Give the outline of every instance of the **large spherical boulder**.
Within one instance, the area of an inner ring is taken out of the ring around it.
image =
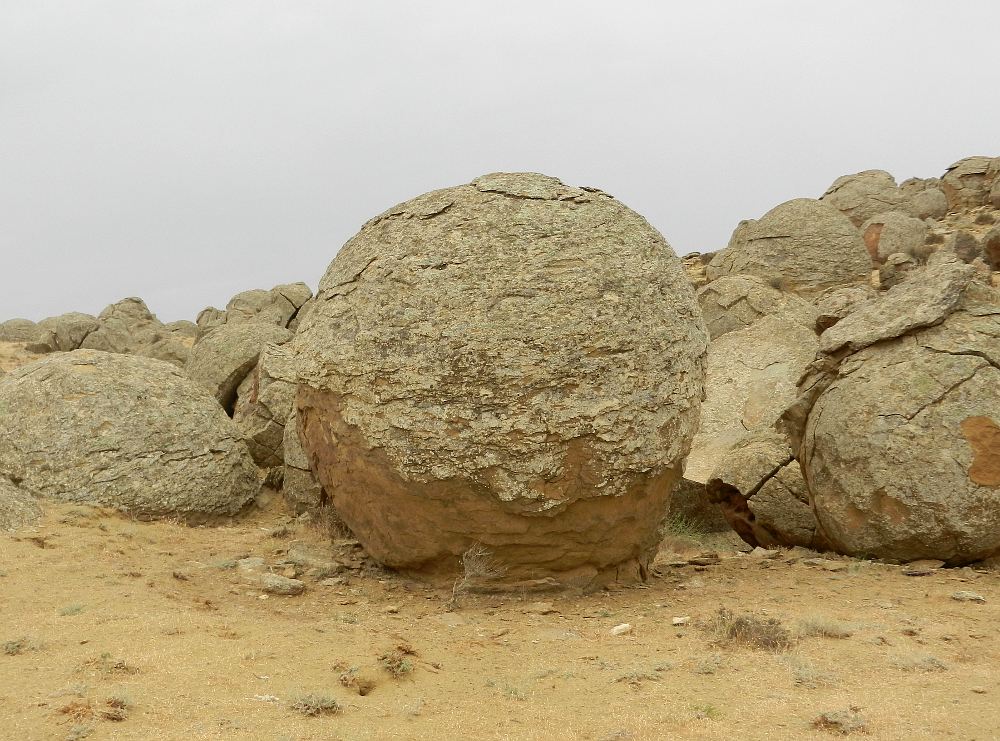
[[[774,286],[811,296],[831,287],[860,283],[870,279],[872,264],[861,234],[851,221],[828,203],[809,199],[796,199],[777,206],[757,221],[743,221],[735,230],[727,248],[717,253],[706,270],[711,281],[727,275],[754,275],[771,282]]]
[[[610,580],[638,578],[657,544],[657,530],[698,423],[707,332],[679,261],[660,234],[640,216],[600,190],[571,188],[543,174],[497,174],[411,200],[370,221],[344,246],[322,280],[317,299],[294,340],[299,380],[297,403],[303,449],[339,513],[374,557],[389,566],[431,573],[458,568],[460,555],[478,542],[494,552],[511,577],[558,575],[561,582],[591,589]]]
[[[973,281],[961,296],[956,309],[937,324],[890,339],[846,345],[864,348],[845,358],[834,380],[812,407],[805,431],[802,460],[816,516],[832,546],[843,553],[907,560],[933,557],[957,565],[1000,554],[1000,338],[1000,296]]]
[[[50,356],[11,372],[0,384],[0,474],[32,494],[59,501],[109,506],[143,517],[174,516],[194,523],[237,514],[256,495],[258,474],[238,430],[210,394],[170,364],[146,358],[87,350]]]
[[[12,319],[0,323],[0,342],[29,342],[34,338],[37,333],[35,322],[25,319]]]
[[[886,261],[890,255],[901,253],[917,256],[925,241],[928,226],[921,220],[900,212],[887,212],[876,216],[866,221],[861,228],[864,241],[872,259],[881,263]]]

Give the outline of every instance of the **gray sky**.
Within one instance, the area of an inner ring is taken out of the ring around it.
[[[454,2],[184,0],[110,2],[3,0],[0,14],[0,318],[40,318],[74,310],[95,314],[123,296],[140,296],[163,321],[192,318],[208,304],[222,308],[237,291],[302,280],[314,288],[338,249],[367,219],[404,200],[494,171],[537,171],[571,184],[601,187],[644,215],[680,253],[722,249],[737,224],[793,197],[818,197],[838,175],[879,167],[904,178],[940,176],[947,165],[967,155],[1000,155],[1000,101],[996,78],[1000,2],[990,0],[629,2],[554,1]]]

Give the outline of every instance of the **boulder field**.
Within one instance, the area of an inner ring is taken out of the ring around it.
[[[382,565],[434,577],[461,572],[464,554],[489,552],[505,585],[557,584],[586,590],[644,578],[667,512],[714,527],[723,521],[754,547],[797,546],[902,561],[928,558],[959,566],[1000,557],[1000,158],[968,157],[948,167],[941,177],[902,181],[879,169],[839,177],[818,199],[797,198],[738,225],[724,250],[678,258],[647,221],[604,192],[532,173],[497,173],[413,199],[372,219],[338,252],[314,295],[303,282],[246,291],[188,321],[161,323],[138,297],[114,303],[96,317],[75,312],[35,322],[17,318],[0,323],[0,529],[15,530],[39,519],[39,498],[103,504],[144,515],[210,522],[236,515],[252,502],[260,484],[280,491],[294,511],[341,518]]]

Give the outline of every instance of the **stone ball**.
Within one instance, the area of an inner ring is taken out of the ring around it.
[[[824,391],[809,414],[803,445],[803,464],[816,516],[832,547],[839,552],[908,561],[923,558],[939,559],[956,566],[1000,554],[1000,341],[1000,317],[995,293],[993,301],[978,302],[948,316],[942,324],[871,345],[846,358],[830,388]],[[994,294],[988,288],[973,286],[977,292]]]
[[[298,376],[297,421],[303,449],[337,511],[375,559],[388,566],[435,575],[458,570],[462,554],[474,547],[488,549],[510,579],[554,577],[564,585],[592,589],[611,581],[641,579],[659,540],[657,531],[698,424],[708,333],[680,262],[662,236],[637,214],[598,189],[569,187],[554,178],[532,173],[495,173],[461,186],[428,193],[373,218],[341,250],[321,281],[316,301],[293,341]]]
[[[258,493],[257,471],[238,430],[211,395],[171,364],[148,358],[89,350],[79,350],[49,356],[13,371],[0,381],[0,474],[31,494],[56,501],[112,507],[140,517],[174,516],[189,522],[208,522],[239,513]]]

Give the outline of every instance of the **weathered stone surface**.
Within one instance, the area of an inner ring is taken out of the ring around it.
[[[228,413],[232,413],[236,398],[237,388],[256,365],[262,348],[267,343],[283,344],[291,339],[293,335],[290,331],[273,325],[260,323],[228,324],[213,328],[194,346],[185,367],[187,374],[208,389]]]
[[[198,332],[198,325],[192,322],[185,320],[179,320],[172,322],[166,323],[163,328],[174,337],[179,338],[193,338],[197,336]]]
[[[729,525],[751,546],[767,548],[779,545],[814,548],[823,543],[822,537],[817,537],[817,522],[811,511],[805,480],[786,438],[772,429],[761,429],[744,436],[720,461],[707,483],[706,489],[708,500],[719,503]]]
[[[25,319],[12,319],[0,323],[0,342],[29,342],[35,338],[37,334],[37,326],[35,322]]]
[[[298,310],[295,315],[288,324],[288,329],[294,332],[297,332],[299,326],[317,300],[313,297],[305,302]]]
[[[697,423],[707,334],[692,290],[668,244],[641,217],[600,191],[572,188],[543,175],[495,173],[467,185],[426,194],[372,219],[343,247],[322,280],[316,302],[294,340],[300,381],[297,401],[302,444],[336,509],[374,558],[390,566],[429,572],[457,570],[460,555],[477,541],[492,550],[511,576],[558,574],[559,581],[593,589],[610,580],[639,578],[656,547],[659,525]]]
[[[851,555],[867,554],[906,561],[929,557],[960,565],[1000,553],[1000,446],[1000,296],[979,283],[971,283],[959,307],[938,325],[867,347],[844,360],[833,382],[819,397],[808,416],[802,459],[819,525],[837,550]]]
[[[869,219],[880,213],[892,211],[909,211],[910,203],[905,192],[897,186],[894,178],[890,173],[880,170],[869,170],[856,174],[843,176],[837,179],[820,199],[828,203],[848,217],[855,226],[860,226]]]
[[[293,358],[287,346],[268,344],[262,349],[257,367],[248,377],[250,384],[249,393],[239,395],[240,399],[233,416],[234,421],[243,434],[251,454],[258,465],[267,468],[281,466],[284,461],[283,445],[284,429],[293,408],[296,388],[296,375]]]
[[[765,214],[760,221],[743,221],[735,230],[727,248],[717,253],[707,270],[708,278],[714,280],[726,275],[743,274],[755,275],[776,284],[784,290],[792,290],[804,294],[815,294],[827,288],[863,282],[869,279],[872,267],[870,258],[860,233],[850,220],[827,203],[808,199],[797,199],[780,205]]]
[[[701,408],[700,426],[686,463],[685,476],[693,481],[706,482],[725,453],[750,430],[761,425],[772,425],[785,408],[797,397],[797,384],[803,372],[816,355],[818,338],[815,332],[785,317],[767,316],[746,329],[728,333],[713,341],[709,347],[706,370],[706,397]]]
[[[196,326],[202,331],[199,335],[200,337],[203,332],[222,325],[226,323],[226,312],[212,307],[208,307],[197,314]]]
[[[914,194],[911,200],[911,214],[920,219],[932,219],[937,220],[942,218],[947,214],[949,206],[948,199],[944,191],[937,187],[932,187]]]
[[[94,316],[76,312],[71,312],[59,316],[45,319],[37,324],[34,338],[27,344],[26,349],[35,353],[47,353],[59,351],[64,352],[77,349],[87,336],[101,325]]]
[[[942,186],[951,208],[970,208],[984,205],[988,201],[993,183],[1000,171],[1000,158],[976,156],[962,159],[950,166],[942,178]]]
[[[905,281],[910,273],[919,268],[916,258],[906,253],[895,253],[889,255],[879,269],[879,283],[881,288],[886,290]]]
[[[259,289],[243,292],[232,298],[226,307],[226,324],[240,324],[253,322],[271,324],[279,327],[286,328],[300,307],[312,297],[312,291],[303,283],[276,286],[269,291]]]
[[[734,275],[722,277],[700,288],[696,294],[712,340],[729,332],[744,329],[764,316],[771,315],[782,316],[811,329],[816,326],[817,312],[808,302],[793,294],[785,293],[769,286],[759,277],[747,275]]]
[[[934,255],[926,270],[889,289],[879,301],[869,303],[840,321],[821,335],[819,348],[825,353],[833,353],[845,347],[853,352],[882,340],[899,336],[913,329],[938,323],[957,306],[963,290],[975,274],[975,269],[939,252]]]
[[[144,302],[138,298],[131,296],[107,307],[98,317],[99,327],[87,335],[80,345],[80,349],[91,349],[119,353],[136,353],[141,348],[150,346],[164,338],[168,333],[164,326],[148,309]]]
[[[987,199],[989,204],[995,209],[1000,210],[1000,176],[995,178]]]
[[[330,498],[325,493],[323,487],[311,470],[309,461],[301,445],[297,421],[297,412],[293,406],[283,430],[283,457],[284,467],[283,472],[282,493],[286,501],[296,512],[314,511],[322,505],[331,506]]]
[[[837,288],[828,290],[815,299],[814,304],[817,312],[816,331],[821,333],[877,297],[876,291],[870,286],[852,286],[854,287]]]
[[[860,229],[867,248],[872,259],[883,263],[890,254],[901,253],[915,255],[924,244],[928,227],[921,220],[900,212],[886,212],[878,215],[866,221]]]
[[[975,236],[964,230],[958,229],[949,234],[944,244],[941,246],[940,251],[945,252],[950,252],[959,258],[964,263],[971,264],[977,259],[985,256],[983,251],[978,241]]]
[[[176,516],[195,522],[236,514],[257,494],[257,472],[237,430],[208,394],[172,366],[152,359],[87,350],[50,356],[12,372],[0,385],[0,473],[31,493],[53,500],[115,507],[141,517]]]
[[[300,594],[305,590],[305,583],[299,580],[285,577],[274,573],[266,572],[261,575],[261,587],[263,591],[273,594],[289,596]]]
[[[993,270],[1000,270],[1000,226],[996,226],[991,229],[982,237],[981,244],[982,251]]]
[[[136,354],[170,363],[180,368],[184,368],[190,357],[191,351],[190,346],[176,337],[168,337],[138,350]]]
[[[29,527],[40,522],[43,513],[40,506],[35,497],[16,486],[5,477],[0,476],[0,532],[14,532],[24,527]]]

